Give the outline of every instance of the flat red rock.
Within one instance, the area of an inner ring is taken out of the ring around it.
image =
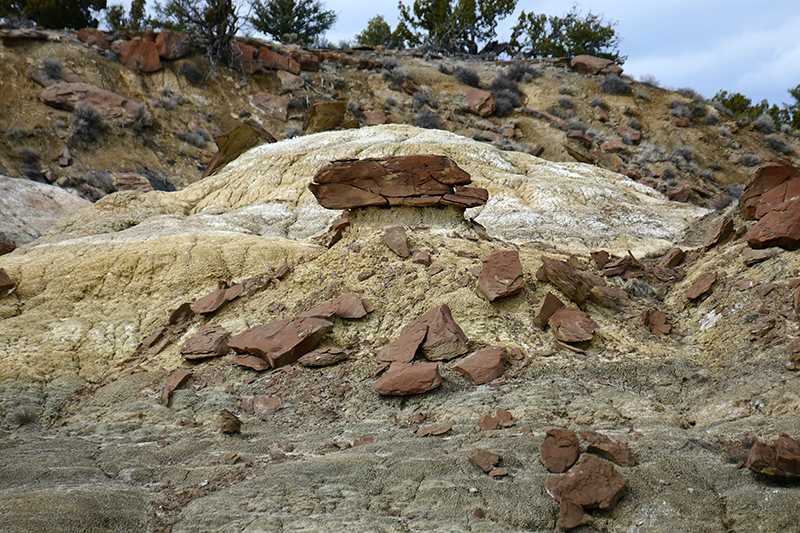
[[[520,292],[524,286],[523,271],[517,250],[502,250],[492,252],[484,259],[477,285],[482,294],[491,302]]]
[[[613,464],[590,454],[583,454],[575,465],[564,475],[545,481],[545,489],[560,505],[559,525],[562,529],[569,530],[589,522],[591,518],[584,513],[584,508],[598,508],[605,510],[612,509],[624,493],[628,480],[616,471]]]
[[[718,276],[717,273],[706,273],[699,277],[685,294],[686,298],[690,300],[695,300],[706,294],[711,290],[712,286],[716,281]]]
[[[359,207],[403,205],[420,207],[442,205],[452,205],[465,208],[484,205],[489,196],[487,190],[463,187],[471,182],[470,176],[447,157],[432,155],[418,155],[356,160],[342,160],[333,162],[319,170],[309,188],[322,206],[331,209],[347,209]]]
[[[704,238],[703,245],[707,250],[718,244],[727,240],[731,236],[733,235],[734,229],[734,224],[732,219],[724,219],[720,220],[708,230]]]
[[[229,339],[228,345],[239,352],[251,354],[261,357],[273,368],[287,365],[295,361],[316,347],[322,337],[333,329],[333,323],[325,319],[312,317],[292,317],[253,327]]]
[[[411,255],[409,250],[406,232],[404,228],[400,226],[393,226],[386,229],[381,237],[382,241],[395,253],[402,258],[407,258]]]
[[[207,324],[185,342],[180,350],[185,359],[198,359],[226,355],[228,352],[228,344],[227,346],[228,333],[223,327],[217,324]]]
[[[760,249],[777,246],[789,250],[796,250],[800,245],[800,197],[794,197],[780,204],[762,216],[755,225],[748,230],[745,236],[746,241],[751,248]]]
[[[496,111],[498,107],[498,104],[490,92],[476,88],[472,88],[467,91],[465,99],[466,106],[466,110],[481,117],[487,117]]]
[[[592,431],[580,432],[580,437],[589,441],[588,452],[600,456],[621,466],[632,467],[637,464],[636,460],[632,452],[625,444],[613,442],[610,438],[602,434]]]
[[[477,448],[470,452],[468,456],[473,463],[486,473],[491,472],[501,459],[500,455],[493,453],[481,448]]]
[[[622,74],[623,68],[616,64],[611,60],[588,55],[579,55],[574,57],[570,61],[570,66],[576,71],[582,74],[590,76],[601,74]]]
[[[183,384],[188,377],[192,375],[191,371],[184,369],[178,369],[171,374],[167,379],[161,393],[160,402],[163,405],[168,406],[173,391]]]
[[[472,354],[455,365],[453,369],[477,385],[483,384],[493,380],[502,375],[504,371],[504,364],[508,359],[506,348],[493,346],[476,351]]]
[[[328,319],[335,315],[341,318],[352,319],[357,319],[366,316],[370,311],[366,309],[365,302],[370,302],[365,299],[361,299],[359,295],[353,292],[349,292],[341,295],[335,300],[315,307],[299,316],[306,317],[320,317]],[[372,308],[371,302],[368,307]]]
[[[345,360],[349,357],[346,351],[338,347],[326,346],[307,353],[297,360],[298,364],[308,367],[320,367],[329,366]]]
[[[442,382],[437,363],[427,363],[423,362],[411,363],[400,363],[394,362],[389,368],[375,383],[374,388],[380,395],[409,395],[425,393],[440,386]]]
[[[577,435],[573,432],[568,430],[554,428],[547,430],[545,438],[540,448],[541,459],[545,466],[550,472],[557,473],[561,473],[565,472],[574,465],[578,458],[580,449],[580,443]]]
[[[560,341],[568,343],[580,342],[584,342],[592,340],[594,331],[599,327],[585,312],[575,309],[562,308],[555,311],[549,320],[549,324],[553,330],[555,337]]]

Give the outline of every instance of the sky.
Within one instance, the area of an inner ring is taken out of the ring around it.
[[[652,75],[665,88],[691,88],[710,99],[720,90],[743,93],[756,103],[766,98],[772,104],[792,103],[792,99],[786,90],[800,84],[800,11],[796,0],[763,0],[759,1],[723,0],[585,0],[577,4],[579,12],[602,15],[606,21],[617,21],[616,30],[621,39],[620,54],[629,57],[623,66],[625,73],[637,80]],[[323,0],[324,9],[337,12],[338,21],[325,35],[332,44],[344,40],[353,41],[356,34],[366,28],[369,19],[381,14],[394,29],[399,13],[397,0]],[[563,15],[572,8],[573,2],[549,0],[539,1],[519,0],[514,14],[498,23],[499,41],[508,40],[521,10],[549,15]],[[413,0],[402,0],[407,5],[413,4]]]

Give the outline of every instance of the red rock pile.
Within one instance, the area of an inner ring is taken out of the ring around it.
[[[450,205],[465,208],[484,205],[488,198],[486,189],[464,187],[471,182],[470,176],[446,156],[419,155],[357,160],[344,160],[336,161],[320,169],[309,188],[321,205],[329,209],[347,209],[372,206],[395,206],[400,205],[421,207],[443,205]]]

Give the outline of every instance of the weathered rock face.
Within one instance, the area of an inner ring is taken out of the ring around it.
[[[271,134],[262,128],[247,124],[239,124],[231,130],[217,137],[215,140],[218,150],[208,165],[202,177],[207,177],[220,169],[247,151],[264,143],[273,143],[277,141]]]
[[[191,43],[186,35],[168,29],[160,32],[155,39],[155,43],[158,54],[162,59],[169,60],[174,60],[185,56],[191,51],[192,47]]]
[[[71,111],[80,103],[93,106],[100,111],[107,120],[131,120],[136,117],[138,113],[143,113],[143,124],[152,125],[153,118],[149,111],[139,109],[142,105],[109,91],[84,83],[58,83],[44,89],[40,95],[42,100],[50,106]]]
[[[796,250],[800,245],[800,196],[793,199],[785,201],[761,217],[758,221],[745,235],[748,245],[755,249],[762,249],[776,246],[789,250]]]
[[[471,182],[470,176],[445,156],[403,156],[380,159],[346,160],[334,162],[320,170],[314,178],[314,183],[308,187],[323,206],[330,209],[348,209],[362,207],[403,205],[421,207],[448,205],[474,207],[485,204],[487,197],[486,190],[462,187]]]
[[[523,289],[524,281],[518,252],[514,250],[493,251],[483,261],[482,269],[478,279],[478,288],[489,301],[494,301],[517,293]]]
[[[38,183],[32,181],[0,176],[0,237],[8,243],[13,243],[17,246],[29,243],[43,234],[56,222],[92,205],[90,202],[70,193],[59,187]]]
[[[743,219],[752,220],[756,218],[757,209],[763,195],[769,191],[783,184],[788,185],[793,182],[800,180],[800,171],[783,159],[774,159],[762,165],[746,186],[739,200],[739,212]]]

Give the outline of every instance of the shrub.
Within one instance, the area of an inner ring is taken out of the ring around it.
[[[747,153],[742,155],[740,159],[740,163],[746,166],[751,167],[760,165],[761,161],[760,157],[751,153]]]
[[[160,94],[160,98],[151,103],[153,107],[160,107],[169,110],[173,110],[178,105],[186,104],[187,100],[183,96],[175,94],[171,90],[171,88],[167,85],[162,90]]]
[[[635,117],[631,117],[629,120],[629,127],[630,127],[636,130],[641,130],[641,124],[639,120]]]
[[[285,138],[290,139],[299,136],[302,132],[302,127],[294,123],[289,122],[286,126],[285,131]]]
[[[74,119],[72,125],[72,142],[78,144],[96,141],[100,132],[104,129],[104,117],[100,111],[90,105],[85,105],[81,103],[76,106],[73,112]]]
[[[391,57],[384,57],[382,60],[382,66],[385,70],[390,72],[399,66],[399,64],[395,58]]]
[[[653,144],[647,144],[640,148],[639,155],[641,162],[647,162],[654,163],[662,161],[665,159],[663,150],[657,145]]]
[[[188,63],[185,63],[180,67],[179,72],[184,78],[188,82],[193,85],[199,83],[204,77],[203,73],[199,69]]]
[[[692,161],[695,155],[695,150],[690,146],[686,146],[678,143],[674,151],[675,156],[681,157],[688,162]]]
[[[604,110],[607,109],[606,104],[602,97],[594,97],[590,102],[590,106],[594,108],[595,107],[599,107]]]
[[[438,115],[429,109],[424,107],[416,116],[416,122],[417,126],[427,129],[441,129],[441,121]]]
[[[782,141],[778,135],[773,133],[764,136],[763,140],[771,149],[784,155],[789,155],[792,153],[792,149]]]
[[[358,102],[352,99],[350,99],[347,103],[347,109],[354,117],[358,118],[360,115],[360,106]]]
[[[53,80],[57,80],[61,78],[62,72],[62,65],[60,60],[54,56],[43,61],[43,70],[45,74],[49,79]]]
[[[9,127],[5,133],[6,138],[11,141],[17,141],[25,135],[25,131],[20,127]]]
[[[571,117],[561,110],[561,109],[554,107],[550,106],[552,107],[547,108],[546,112],[549,114],[562,119],[567,120]]]
[[[460,82],[471,87],[475,87],[476,88],[480,86],[480,78],[478,74],[473,70],[460,66],[455,69],[453,73],[453,77]]]
[[[560,108],[565,109],[571,109],[575,108],[575,104],[572,101],[568,96],[562,96],[558,98],[558,103]]]
[[[753,123],[760,132],[767,134],[774,132],[775,126],[774,119],[770,115],[766,114],[761,114]]]
[[[176,135],[177,138],[198,148],[204,148],[205,144],[211,139],[204,129],[199,128],[193,131],[185,131]]]
[[[780,129],[782,130],[780,131],[786,134],[791,134],[792,132],[792,128],[790,124],[783,124]]]
[[[650,100],[650,96],[644,89],[640,88],[639,87],[636,91],[636,96],[640,99],[648,101]]]
[[[631,94],[632,90],[628,83],[618,75],[614,74],[609,74],[596,77],[600,89],[604,92],[608,94],[625,96]]]
[[[391,97],[387,97],[385,101],[386,106],[391,107],[393,107],[397,105],[397,100]]]
[[[732,131],[730,127],[725,125],[721,125],[718,129],[721,136],[726,136],[730,135]]]
[[[692,112],[683,100],[675,99],[668,104],[670,108],[669,113],[670,115],[682,118],[692,118]]]
[[[660,81],[651,74],[647,74],[640,77],[640,82],[647,85],[658,88],[660,85]]]
[[[412,97],[412,106],[414,109],[418,109],[428,103],[428,97],[422,92],[415,92]]]
[[[676,169],[672,166],[667,166],[664,170],[662,174],[662,179],[666,181],[669,186],[675,186],[677,178],[676,177]]]
[[[590,126],[582,120],[578,119],[576,120],[570,120],[568,124],[571,130],[578,130],[590,136],[594,137],[596,135],[590,131]]]
[[[544,75],[541,70],[532,66],[531,64],[522,62],[516,62],[507,68],[504,72],[505,77],[513,81],[527,83]]]
[[[35,422],[38,418],[38,413],[35,409],[31,408],[23,408],[25,407],[14,410],[9,416],[10,422],[20,427],[26,424]]]
[[[506,77],[504,73],[500,73],[495,78],[490,85],[489,89],[492,93],[498,105],[496,115],[500,117],[504,116],[513,109],[521,106],[521,100],[522,92],[516,82]]]

